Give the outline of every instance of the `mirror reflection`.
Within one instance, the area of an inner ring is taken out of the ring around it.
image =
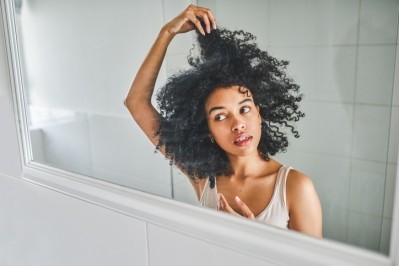
[[[294,126],[300,134],[300,139],[290,137],[287,151],[272,158],[299,170],[312,179],[321,201],[323,213],[323,236],[387,254],[388,250],[396,169],[398,125],[398,89],[393,86],[397,38],[398,1],[276,1],[238,1],[198,1],[198,5],[210,8],[217,19],[218,26],[252,32],[257,38],[256,43],[273,57],[289,61],[287,72],[300,87],[304,97],[298,106],[307,115]],[[163,196],[194,204],[198,202],[189,180],[170,166],[161,154],[154,154],[154,147],[132,120],[122,103],[132,80],[162,26],[186,8],[188,3],[171,3],[166,7],[159,0],[143,5],[130,1],[116,5],[103,1],[80,3],[42,0],[38,1],[16,1],[19,41],[33,155],[33,160],[64,169]],[[155,87],[161,89],[167,77],[188,66],[186,58],[195,40],[195,35],[189,33],[175,37],[169,48]],[[150,18],[151,22],[142,27],[136,27]],[[135,10],[136,16],[131,16],[131,10]]]
[[[299,86],[287,77],[285,70],[287,62],[277,60],[258,48],[253,35],[247,32],[217,28],[215,17],[208,8],[194,5],[190,5],[180,14],[162,27],[153,45],[136,75],[125,101],[126,106],[139,126],[161,153],[190,179],[200,204],[206,207],[280,228],[295,230],[316,237],[322,237],[322,218],[320,202],[311,179],[302,173],[282,164],[270,157],[285,150],[288,145],[285,129],[297,137],[300,136],[292,124],[305,115],[297,107],[302,98],[299,92]],[[177,34],[183,34],[195,30],[198,34],[199,56],[189,55],[188,60],[191,68],[172,76],[157,94],[158,112],[152,104],[151,100],[158,73],[169,45]]]

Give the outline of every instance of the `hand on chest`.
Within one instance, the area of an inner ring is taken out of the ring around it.
[[[256,217],[265,210],[268,206],[273,197],[276,183],[277,175],[271,175],[266,177],[251,179],[252,178],[245,179],[225,178],[227,177],[218,178],[216,188],[217,186],[217,192],[223,194],[227,202],[234,211],[240,214],[242,214],[241,208],[234,198],[237,196],[245,203]]]

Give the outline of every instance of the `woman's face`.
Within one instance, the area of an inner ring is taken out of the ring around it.
[[[215,141],[228,155],[243,156],[259,152],[257,149],[261,135],[261,118],[259,113],[259,109],[254,103],[252,95],[244,88],[237,86],[232,86],[225,88],[217,88],[209,95],[205,103],[205,109],[207,117],[207,121],[211,136]]]

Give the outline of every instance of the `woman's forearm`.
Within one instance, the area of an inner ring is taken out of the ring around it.
[[[135,113],[135,108],[141,105],[147,104],[151,105],[151,99],[156,81],[163,61],[168,47],[174,36],[175,35],[171,33],[164,27],[160,32],[157,37],[149,52],[141,66],[138,71],[134,79],[125,101],[125,104],[132,113],[133,116]]]

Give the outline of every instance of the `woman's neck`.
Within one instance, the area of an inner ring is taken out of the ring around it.
[[[250,178],[262,176],[268,171],[269,165],[274,163],[275,161],[271,159],[269,161],[265,161],[257,152],[256,154],[245,156],[228,156],[232,172],[231,176],[234,176],[238,178]]]

